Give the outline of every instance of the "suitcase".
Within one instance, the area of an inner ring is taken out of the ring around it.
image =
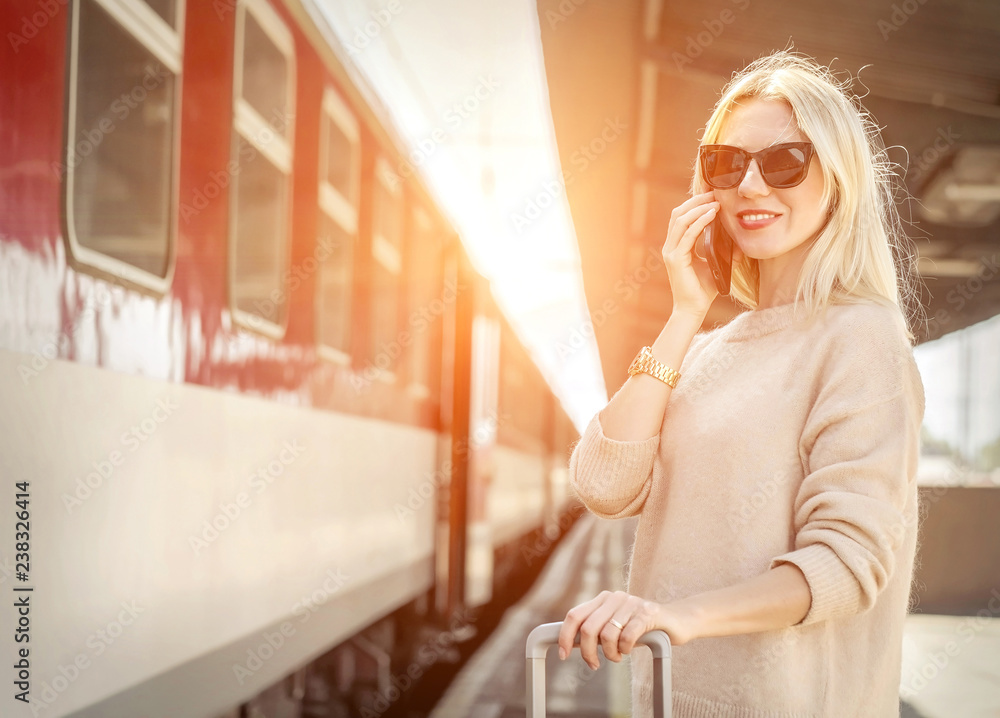
[[[526,718],[545,718],[545,660],[548,649],[557,643],[559,632],[562,626],[561,621],[539,625],[529,634],[526,644],[526,681],[527,689]],[[653,694],[655,718],[670,718],[672,714],[670,661],[671,653],[669,638],[663,630],[656,630],[647,633],[638,640],[637,645],[646,645],[652,650],[653,658],[654,690]],[[575,646],[580,645],[577,639]]]

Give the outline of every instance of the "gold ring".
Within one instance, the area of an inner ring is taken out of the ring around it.
[[[621,631],[624,629],[624,625],[617,621],[617,620],[613,618],[611,619],[610,619],[609,623],[614,626]]]

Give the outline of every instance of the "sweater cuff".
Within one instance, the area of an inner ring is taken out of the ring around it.
[[[598,413],[589,424],[570,459],[570,481],[585,504],[597,515],[609,518],[617,518],[637,513],[648,494],[653,465],[660,441],[659,434],[639,441],[621,441],[608,438],[605,434]]]
[[[782,563],[793,564],[801,570],[808,584],[811,595],[811,606],[805,617],[795,626],[804,626],[840,615],[854,613],[858,610],[860,597],[860,588],[855,577],[835,552],[824,544],[818,543],[772,558],[769,570]]]

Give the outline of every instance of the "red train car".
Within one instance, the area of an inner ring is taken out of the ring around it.
[[[289,690],[254,700],[265,715],[298,715],[320,699],[355,710],[371,699],[351,678],[373,671],[381,687],[396,657],[420,647],[402,644],[393,617],[400,610],[444,623],[455,609],[491,600],[500,579],[525,564],[523,551],[565,506],[565,463],[573,429],[465,257],[457,236],[420,180],[404,173],[406,149],[312,4],[298,0],[15,0],[0,8],[4,71],[0,91],[0,398],[4,410],[0,476],[30,485],[33,601],[39,624],[33,637],[30,701],[41,715],[215,716],[234,709],[290,675]],[[306,667],[336,647],[337,679]]]

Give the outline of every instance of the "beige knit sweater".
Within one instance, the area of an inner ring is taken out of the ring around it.
[[[812,607],[801,623],[785,629],[734,636],[698,639],[672,649],[674,718],[898,717],[902,635],[917,543],[917,490],[915,478],[924,405],[923,386],[897,310],[870,303],[831,306],[824,315],[809,321],[790,304],[742,313],[728,324],[696,335],[680,367],[681,379],[671,394],[660,433],[644,441],[614,441],[605,436],[597,414],[570,457],[570,481],[583,501],[598,516],[611,519],[640,514],[629,574],[629,592],[661,603],[742,582],[786,561],[800,567],[810,587]],[[651,715],[649,665],[637,655],[633,660],[634,716]]]

